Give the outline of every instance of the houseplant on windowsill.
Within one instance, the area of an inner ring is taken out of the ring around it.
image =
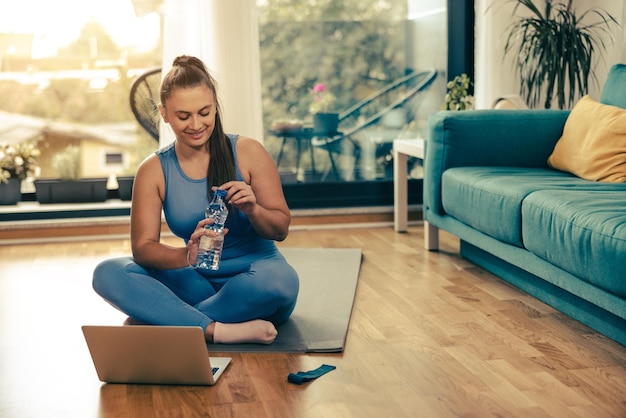
[[[117,176],[116,180],[118,184],[118,192],[119,198],[123,201],[128,201],[132,200],[132,190],[134,182],[134,175],[126,175],[122,176]]]
[[[94,202],[102,202],[106,200],[107,196],[107,178],[81,178],[81,151],[79,146],[75,145],[69,145],[62,151],[54,155],[52,162],[52,166],[59,173],[60,179],[41,179],[35,180],[36,193],[39,203],[71,203]]]
[[[310,105],[309,109],[313,116],[313,131],[317,134],[332,134],[336,133],[338,129],[339,119],[338,113],[332,111],[336,98],[330,91],[328,91],[323,83],[318,83],[313,88],[313,100]]]
[[[19,143],[21,144],[10,145],[4,143],[0,144],[0,205],[15,205],[21,200],[21,182],[28,177],[36,175],[38,168],[38,160],[41,153],[34,142]]]

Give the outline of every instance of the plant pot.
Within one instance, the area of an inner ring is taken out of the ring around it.
[[[317,113],[313,115],[313,130],[314,134],[327,135],[334,134],[338,132],[339,116],[337,113]]]
[[[21,199],[21,180],[17,178],[10,178],[7,183],[0,182],[0,205],[16,205]]]
[[[74,203],[97,202],[104,202],[107,198],[107,178],[93,178],[89,179],[70,180],[54,179],[47,179],[35,180],[36,195],[38,202],[42,204],[53,203]]]
[[[117,177],[118,189],[118,193],[121,200],[128,201],[132,199],[132,189],[134,180],[134,176],[126,176],[122,177]]]

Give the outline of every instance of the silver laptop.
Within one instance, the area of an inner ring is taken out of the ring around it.
[[[230,357],[209,357],[203,329],[198,327],[160,326],[107,326],[85,325],[82,329],[99,379],[103,382],[112,383],[161,384],[176,385],[214,385],[231,361]]]

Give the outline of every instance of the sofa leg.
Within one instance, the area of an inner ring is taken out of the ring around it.
[[[430,251],[434,251],[438,250],[439,246],[439,233],[438,235],[439,228],[433,225],[426,221],[424,221],[424,245],[426,250]]]

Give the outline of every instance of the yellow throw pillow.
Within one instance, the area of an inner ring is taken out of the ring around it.
[[[548,160],[548,165],[553,168],[571,173],[579,177],[589,180],[608,182],[626,182],[626,110],[615,106],[605,105],[595,101],[588,96],[583,96],[572,110],[566,121],[563,132]]]

